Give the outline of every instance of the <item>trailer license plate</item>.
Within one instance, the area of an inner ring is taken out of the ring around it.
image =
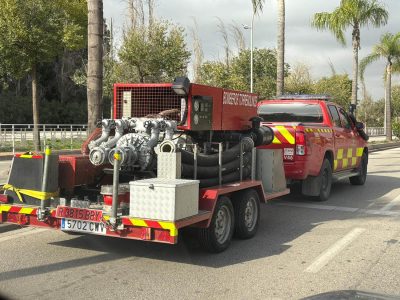
[[[82,232],[86,233],[99,234],[105,235],[106,233],[106,229],[105,224],[101,223],[86,221],[82,220],[66,219],[62,219],[61,222],[61,230],[66,231]]]
[[[102,211],[100,210],[87,209],[71,207],[62,206],[58,206],[56,210],[56,217],[60,218],[73,219],[77,219],[86,221],[97,222],[101,222],[102,220]]]

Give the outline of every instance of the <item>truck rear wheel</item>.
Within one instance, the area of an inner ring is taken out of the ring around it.
[[[225,196],[221,196],[217,201],[210,225],[208,228],[204,228],[200,229],[199,234],[199,241],[203,248],[210,252],[217,253],[221,252],[225,250],[229,247],[232,237],[234,230],[234,212],[232,204],[229,198]]]
[[[260,202],[258,194],[254,189],[249,189],[244,191],[237,194],[233,202],[235,217],[235,236],[242,239],[248,239],[254,236],[258,230],[260,215]]]
[[[363,153],[360,164],[359,169],[359,175],[352,177],[349,178],[351,184],[354,185],[364,185],[366,181],[367,173],[367,169],[368,159],[366,153]]]
[[[328,159],[325,159],[322,165],[321,170],[319,175],[320,185],[320,192],[318,197],[317,195],[317,200],[321,201],[325,201],[329,199],[331,189],[332,181],[332,168],[330,163]]]

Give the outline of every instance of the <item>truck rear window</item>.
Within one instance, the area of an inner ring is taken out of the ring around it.
[[[321,109],[318,104],[297,103],[293,103],[278,103],[264,104],[258,107],[258,115],[263,118],[265,122],[292,122],[315,123],[323,123],[323,117]]]

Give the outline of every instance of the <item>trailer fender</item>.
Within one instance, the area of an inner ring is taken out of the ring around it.
[[[261,203],[265,203],[266,201],[263,188],[261,182],[257,181],[243,181],[245,182],[229,184],[219,187],[205,188],[200,190],[200,194],[199,209],[212,212],[212,216],[217,202],[220,196],[226,196],[231,199],[234,194],[239,193],[245,190],[250,189],[254,189],[257,191]],[[196,227],[204,228],[210,226],[211,218],[196,225]]]

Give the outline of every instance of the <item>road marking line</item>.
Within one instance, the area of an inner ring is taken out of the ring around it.
[[[398,195],[398,196],[384,206],[381,210],[382,211],[388,211],[396,205],[400,203],[400,195]]]
[[[320,255],[314,261],[305,271],[311,273],[316,273],[322,269],[326,265],[337,255],[349,245],[353,241],[366,230],[363,228],[355,228],[325,251]]]
[[[293,207],[306,208],[323,210],[332,211],[340,211],[344,212],[355,213],[357,212],[371,215],[392,216],[400,216],[400,212],[391,211],[375,210],[357,208],[347,207],[335,206],[323,205],[319,205],[304,203],[275,202],[274,201],[273,205],[286,206]]]
[[[44,231],[48,231],[50,229],[44,228],[25,228],[17,231],[15,233],[13,232],[5,236],[2,235],[0,238],[0,242],[2,242],[16,238],[33,234],[39,233]]]

